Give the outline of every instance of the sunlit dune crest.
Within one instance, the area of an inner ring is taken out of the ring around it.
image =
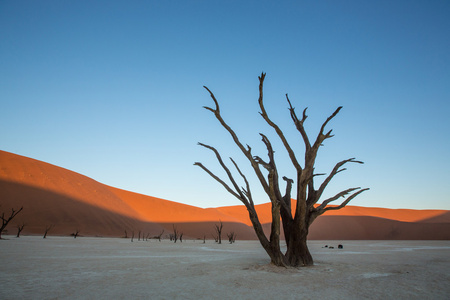
[[[135,210],[139,219],[143,221],[164,223],[165,222],[211,222],[220,220],[224,222],[241,222],[241,219],[222,213],[218,210],[213,208],[205,209],[175,202],[136,193],[116,188],[110,187],[111,190],[124,202]]]
[[[3,211],[24,206],[24,211],[13,221],[27,224],[24,230],[25,234],[41,234],[47,225],[54,225],[53,234],[65,235],[77,230],[86,235],[113,236],[122,236],[126,233],[142,231],[152,235],[159,233],[164,229],[167,234],[171,231],[174,224],[188,236],[195,238],[211,237],[214,225],[220,221],[224,222],[226,231],[235,231],[243,239],[255,239],[245,206],[241,205],[205,209],[132,192],[105,185],[85,176],[51,164],[0,150],[0,204]],[[329,212],[315,221],[310,230],[310,239],[450,239],[450,212],[445,210],[420,210],[373,208],[349,206],[341,210]],[[266,203],[257,206],[258,216],[264,228],[271,222],[270,204]],[[10,228],[16,228],[14,223]]]
[[[56,193],[87,204],[95,206],[133,218],[137,215],[134,210],[112,192],[108,187],[90,178],[69,170],[36,160],[6,152],[0,150],[0,180],[12,182]]]

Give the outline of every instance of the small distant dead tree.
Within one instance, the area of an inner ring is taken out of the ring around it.
[[[138,241],[140,241],[141,235],[141,230],[139,230],[138,233]]]
[[[179,239],[182,244],[183,238],[183,234],[182,231],[179,235]]]
[[[124,238],[127,239],[128,237],[128,235],[127,230],[124,231],[125,235],[124,233]]]
[[[17,236],[15,237],[19,238],[21,233],[23,230],[25,226],[25,223],[22,223],[22,225],[17,225],[17,230],[18,228]]]
[[[18,210],[11,209],[11,213],[9,216],[5,216],[5,212],[2,212],[0,216],[2,223],[0,229],[0,239],[2,238],[1,234],[5,229],[10,221],[18,214],[23,210],[23,207],[22,207]]]
[[[72,236],[76,239],[79,234],[79,232],[80,232],[77,228],[76,231],[70,235]]]
[[[160,234],[153,237],[154,238],[159,240],[159,242],[161,242],[161,238],[164,232],[164,228],[160,233]]]
[[[222,221],[219,220],[220,224],[215,224],[215,228],[216,238],[217,236],[216,242],[218,242],[218,244],[221,244],[222,240],[221,237],[222,233],[223,225]]]
[[[134,238],[134,231],[131,231],[131,242],[133,242]]]
[[[54,226],[52,223],[51,225],[47,226],[46,227],[43,238],[45,239],[46,238],[48,233]]]
[[[175,225],[174,223],[173,226],[173,232],[171,241],[172,239],[174,242],[175,243],[176,243],[179,237],[179,233],[176,226]]]
[[[217,243],[218,241],[218,236],[214,234],[212,234],[212,236],[215,242]]]
[[[341,209],[357,196],[368,189],[363,189],[359,187],[346,189],[325,200],[320,205],[318,202],[329,182],[339,173],[347,169],[342,167],[349,163],[364,163],[353,158],[346,159],[337,163],[326,178],[316,187],[314,180],[318,175],[327,175],[314,173],[316,159],[319,149],[327,139],[333,137],[332,130],[325,131],[326,125],[338,114],[342,107],[338,107],[326,120],[322,125],[318,135],[312,143],[303,125],[307,118],[306,107],[303,111],[301,118],[298,117],[286,93],[286,97],[291,119],[300,135],[305,148],[303,166],[298,159],[298,155],[291,146],[281,129],[269,117],[263,104],[263,84],[266,74],[262,73],[259,79],[259,100],[260,114],[266,123],[274,130],[284,147],[296,172],[295,195],[295,208],[291,204],[291,193],[295,181],[285,176],[281,177],[285,183],[285,190],[282,191],[278,170],[272,145],[267,136],[259,133],[267,150],[268,158],[264,159],[253,154],[250,146],[243,144],[233,130],[222,117],[217,99],[213,93],[205,86],[215,105],[214,109],[206,106],[204,108],[213,113],[215,117],[226,131],[231,135],[233,141],[248,161],[262,187],[271,203],[272,222],[269,237],[266,236],[256,211],[249,183],[246,177],[232,158],[231,161],[245,184],[245,188],[241,188],[219,153],[214,147],[199,142],[199,145],[213,151],[220,165],[227,175],[231,186],[213,173],[200,162],[195,163],[226,189],[231,194],[242,202],[247,209],[251,223],[262,246],[271,259],[271,263],[277,266],[306,266],[313,265],[313,259],[306,244],[310,226],[317,217],[328,211]],[[280,244],[280,231],[282,221],[287,248],[286,252],[282,252]],[[347,197],[339,206],[328,206],[331,202]]]
[[[206,242],[206,235],[204,235],[203,240],[203,244],[207,243]]]
[[[236,236],[235,232],[230,232],[232,233],[227,233],[227,236],[230,244],[234,243],[236,238]]]

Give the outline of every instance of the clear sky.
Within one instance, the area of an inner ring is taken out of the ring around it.
[[[0,149],[51,163],[80,173],[108,185],[144,194],[202,207],[211,207],[241,204],[193,163],[199,161],[223,177],[213,154],[196,143],[201,142],[215,146],[225,158],[231,156],[236,159],[249,177],[253,175],[232,141],[210,112],[201,107],[213,103],[202,86],[207,85],[219,99],[223,116],[244,142],[252,146],[254,154],[267,155],[258,133],[266,133],[274,145],[280,174],[293,178],[293,169],[273,131],[258,115],[258,76],[263,71],[267,73],[265,85],[265,103],[269,114],[283,129],[301,158],[303,154],[302,141],[291,122],[284,94],[288,93],[299,114],[307,106],[309,117],[305,124],[311,137],[315,137],[322,122],[341,104],[344,108],[328,127],[336,134],[320,149],[316,171],[327,174],[339,160],[355,157],[366,163],[349,165],[347,171],[339,174],[324,197],[333,195],[340,190],[359,186],[372,188],[352,201],[353,205],[395,208],[450,209],[450,1],[210,1],[0,1]],[[253,179],[252,186],[257,203],[269,202]]]

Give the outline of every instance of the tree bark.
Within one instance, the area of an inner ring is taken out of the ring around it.
[[[290,231],[290,236],[285,239],[290,241],[290,245],[287,249],[286,255],[286,259],[289,266],[297,267],[306,266],[310,266],[314,264],[312,256],[307,245],[307,241],[308,229],[304,228],[302,230]]]

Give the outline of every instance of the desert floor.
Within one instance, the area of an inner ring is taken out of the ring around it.
[[[312,267],[293,269],[278,268],[269,264],[269,259],[257,241],[238,241],[234,244],[216,244],[212,241],[198,241],[188,240],[175,244],[166,240],[160,242],[153,240],[146,242],[120,238],[52,237],[23,236],[19,238],[4,236],[9,240],[0,240],[0,299],[204,299],[448,299],[450,292],[450,241],[310,241],[309,245],[316,264]],[[336,249],[338,243],[344,244],[344,249]],[[335,249],[321,248],[327,244]]]

